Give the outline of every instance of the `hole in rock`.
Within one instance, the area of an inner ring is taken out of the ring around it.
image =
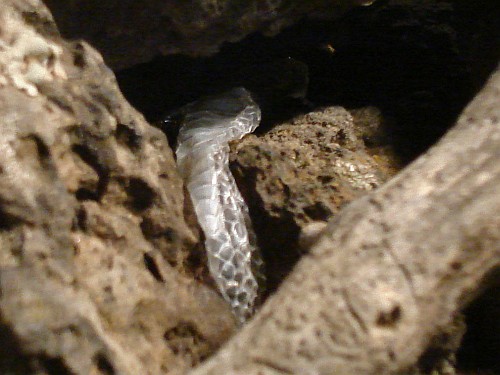
[[[40,363],[45,371],[49,374],[66,375],[71,375],[75,373],[65,364],[62,358],[58,357],[52,357],[45,355],[39,357]]]
[[[189,322],[179,322],[179,324],[164,333],[164,339],[166,344],[174,354],[183,357],[194,365],[205,359],[209,351],[209,346],[207,341],[194,325]]]
[[[125,189],[128,195],[128,202],[130,206],[133,210],[141,212],[145,210],[151,206],[156,196],[155,191],[144,181],[138,178],[131,178],[126,185]]]
[[[4,230],[7,231],[11,230],[17,226],[18,225],[22,223],[22,219],[8,212],[1,206],[0,207],[0,231]]]
[[[99,177],[99,180],[95,189],[90,189],[87,187],[80,187],[76,193],[77,200],[98,200],[101,198],[105,191],[109,181],[109,173],[99,159],[99,156],[90,148],[85,145],[79,144],[74,144],[71,149],[76,154],[93,169],[94,169]]]
[[[158,266],[154,257],[147,253],[145,253],[143,257],[144,259],[144,263],[147,269],[156,280],[160,282],[165,282],[165,281]]]
[[[75,196],[79,201],[92,200],[98,200],[98,197],[96,193],[95,192],[85,188],[80,188],[75,192]]]
[[[94,360],[101,374],[106,375],[113,375],[116,373],[114,368],[113,366],[106,356],[102,353],[98,353],[95,357]]]
[[[401,308],[399,305],[395,305],[390,311],[379,312],[379,314],[376,322],[378,326],[383,326],[388,327],[396,325],[401,318],[402,313]]]
[[[119,142],[125,145],[132,150],[136,151],[140,148],[141,142],[141,136],[132,128],[124,124],[118,124],[116,130],[116,137]]]
[[[0,374],[30,374],[34,373],[34,368],[33,359],[23,352],[23,346],[19,339],[10,327],[0,323]]]

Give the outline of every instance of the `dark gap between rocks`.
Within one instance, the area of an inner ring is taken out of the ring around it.
[[[27,353],[23,353],[22,345],[15,332],[1,321],[2,317],[0,315],[0,359],[0,374],[33,374],[36,366],[33,365],[33,359]]]
[[[491,281],[491,285],[477,298],[473,302],[464,312],[467,329],[457,354],[457,367],[462,374],[476,374],[487,375],[500,374],[500,269],[498,269],[486,278]]]
[[[464,1],[427,1],[416,4],[399,1],[380,1],[369,7],[358,8],[337,21],[306,21],[285,30],[272,39],[255,33],[238,43],[225,44],[215,56],[207,58],[195,58],[179,55],[159,57],[150,62],[117,72],[118,81],[127,99],[152,122],[159,120],[166,113],[202,96],[220,92],[234,86],[241,85],[264,94],[259,102],[263,111],[263,129],[298,113],[311,110],[311,106],[341,105],[349,108],[370,105],[378,106],[389,120],[388,138],[402,159],[409,162],[429,147],[451,126],[462,109],[478,90],[497,63],[500,56],[500,32],[497,27],[500,17],[495,0],[471,2]],[[309,69],[308,103],[287,96],[287,86],[293,83],[295,71],[282,62],[290,58],[303,62]]]

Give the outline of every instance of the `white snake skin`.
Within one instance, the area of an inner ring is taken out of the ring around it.
[[[205,242],[210,272],[225,300],[230,304],[237,319],[242,323],[252,315],[258,292],[258,285],[255,267],[260,261],[247,207],[237,187],[228,165],[229,151],[228,142],[239,139],[256,129],[260,122],[261,114],[259,107],[252,99],[249,92],[243,88],[236,88],[220,95],[211,97],[189,104],[181,109],[184,115],[183,124],[179,132],[176,153],[178,167],[188,189],[200,225],[205,235]]]

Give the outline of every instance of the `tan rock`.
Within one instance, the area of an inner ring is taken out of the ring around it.
[[[242,140],[234,149],[232,168],[241,190],[247,201],[254,221],[254,225],[265,257],[270,291],[277,286],[304,252],[299,239],[301,232],[307,232],[310,223],[321,221],[325,222],[337,214],[341,208],[353,200],[374,189],[388,179],[394,172],[376,161],[369,153],[363,142],[356,134],[360,128],[349,111],[341,107],[329,107],[298,116],[289,122],[277,126],[262,136],[250,136]],[[307,233],[302,233],[303,242],[309,242]],[[371,122],[371,126],[377,126],[379,120]]]
[[[227,338],[235,326],[231,313],[218,294],[194,280],[192,267],[188,259],[198,239],[183,219],[184,205],[182,187],[166,138],[127,103],[119,91],[114,76],[97,52],[84,42],[67,43],[58,37],[46,8],[39,2],[9,1],[0,3],[0,276],[0,320],[3,334],[0,355],[0,373],[52,373],[63,370],[77,374],[117,373],[122,374],[139,374],[180,373],[209,355]]]

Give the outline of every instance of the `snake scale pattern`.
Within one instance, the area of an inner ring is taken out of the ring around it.
[[[230,304],[236,317],[241,324],[252,315],[259,288],[257,272],[262,263],[256,243],[247,207],[239,191],[229,168],[229,142],[238,139],[255,130],[260,123],[261,113],[259,106],[254,102],[249,92],[243,88],[236,88],[216,96],[208,97],[187,105],[181,109],[183,115],[182,126],[179,131],[176,150],[177,164],[191,198],[200,225],[204,233],[209,270],[225,300]]]

